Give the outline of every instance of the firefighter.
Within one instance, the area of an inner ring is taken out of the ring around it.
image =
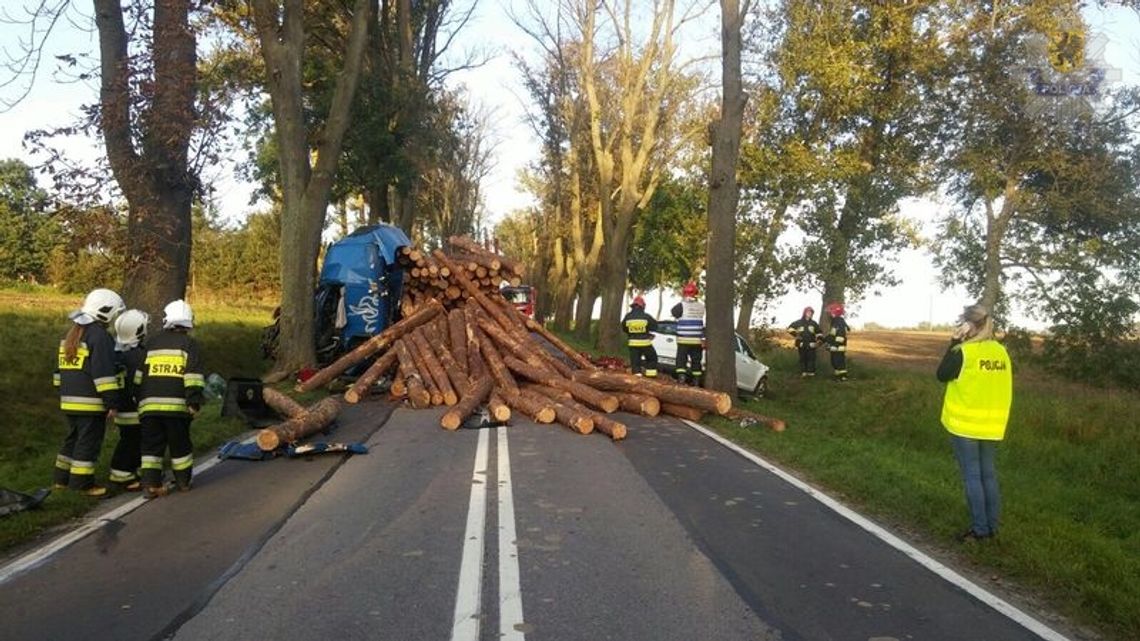
[[[189,491],[191,487],[193,459],[190,426],[192,418],[200,409],[203,398],[204,381],[197,344],[187,333],[193,326],[193,311],[184,300],[175,300],[164,308],[163,331],[148,341],[144,363],[135,375],[141,427],[141,484],[147,498],[161,497],[169,492],[163,480],[163,459],[168,446],[175,482],[180,491]]]
[[[142,368],[146,352],[142,343],[146,337],[149,315],[139,310],[132,309],[126,311],[116,319],[114,327],[115,331],[117,369],[120,387],[120,403],[114,421],[119,433],[119,440],[111,457],[110,483],[123,491],[138,491],[142,488],[137,474],[141,463],[141,429],[138,413],[135,379],[135,373]]]
[[[73,489],[85,495],[98,498],[106,496],[107,489],[94,483],[95,466],[104,439],[107,416],[114,416],[119,403],[119,387],[115,367],[114,340],[106,329],[125,308],[120,295],[108,289],[95,289],[87,295],[81,308],[68,315],[73,324],[59,345],[54,384],[59,388],[61,409],[67,417],[70,429],[56,458],[53,485],[55,489]]]
[[[957,537],[961,541],[986,539],[997,535],[1001,509],[1001,500],[995,465],[996,444],[1004,439],[1012,401],[1012,364],[1006,349],[993,338],[993,321],[986,306],[977,304],[965,308],[956,331],[936,373],[938,380],[947,384],[941,416],[942,425],[951,435],[954,452],[960,469],[971,519],[971,527]]]
[[[847,339],[848,327],[844,318],[845,309],[843,303],[833,302],[828,305],[826,309],[831,318],[830,329],[825,338],[826,343],[829,351],[834,380],[842,382],[847,380],[847,374],[846,353],[848,344]]]
[[[657,332],[657,321],[650,315],[645,312],[645,302],[643,296],[638,296],[633,299],[630,310],[622,320],[623,331],[627,334],[631,369],[634,374],[651,378],[657,377],[657,355],[653,345],[653,332]]]
[[[697,298],[699,291],[695,282],[687,282],[682,289],[682,301],[672,308],[671,313],[677,321],[677,341],[676,374],[680,382],[699,386],[703,384],[702,358],[705,338],[704,325],[705,307]]]
[[[814,309],[809,306],[804,308],[801,318],[790,324],[787,331],[794,338],[795,346],[798,351],[801,371],[801,377],[814,377],[816,373],[816,349],[822,336],[819,324],[813,320]]]

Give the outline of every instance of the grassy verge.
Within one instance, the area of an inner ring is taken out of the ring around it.
[[[840,384],[830,381],[825,360],[818,379],[801,379],[793,350],[764,351],[759,358],[772,367],[768,397],[742,403],[742,407],[788,421],[788,431],[779,434],[755,427],[742,428],[728,419],[710,418],[706,421],[723,435],[793,470],[873,517],[910,532],[933,545],[957,551],[977,569],[1011,579],[1043,598],[1050,608],[1121,641],[1140,638],[1140,434],[1135,417],[1140,415],[1140,392],[1096,389],[1057,381],[1042,373],[1024,370],[1015,375],[1014,407],[1006,441],[999,447],[998,466],[1004,501],[1003,530],[997,539],[983,544],[958,545],[953,537],[969,525],[962,487],[947,435],[938,422],[944,388],[929,369],[852,359],[850,381]]]
[[[0,352],[0,387],[6,399],[0,408],[0,486],[26,492],[50,485],[55,454],[66,433],[66,421],[58,409],[58,396],[50,382],[55,348],[67,327],[66,313],[78,306],[82,297],[0,290],[0,341],[5,347]],[[259,348],[260,328],[270,321],[270,307],[240,307],[195,304],[197,326],[193,334],[201,345],[206,372],[217,372],[227,379],[234,376],[257,376],[264,370]],[[19,513],[0,519],[0,553],[49,529],[83,514],[92,506],[93,500],[66,492],[55,492],[39,510]],[[220,417],[220,402],[208,402],[191,427],[197,455],[202,456],[245,429],[242,423]],[[104,483],[110,455],[118,436],[113,425],[108,431],[96,478]]]

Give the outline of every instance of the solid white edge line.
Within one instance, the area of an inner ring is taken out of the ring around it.
[[[498,448],[497,453],[497,489],[499,526],[498,539],[500,615],[500,639],[504,641],[525,641],[525,633],[515,627],[524,623],[523,614],[515,516],[509,454],[507,428],[501,426],[496,428]]]
[[[940,577],[965,591],[983,603],[1014,621],[1047,641],[1072,641],[1066,637],[1004,600],[959,574],[835,499],[816,489],[773,464],[702,425],[685,419],[679,419],[689,426],[753,462],[804,492],[838,514],[862,528],[915,561]]]
[[[472,478],[469,506],[463,542],[451,641],[479,641],[481,598],[486,512],[489,430],[483,429],[479,433]]]
[[[85,518],[84,522],[74,529],[39,547],[21,556],[0,568],[0,585],[22,573],[38,566],[54,555],[102,528],[105,523],[121,518],[149,501],[139,496],[105,513]],[[221,459],[214,457],[193,468],[193,476],[200,475],[219,463]]]

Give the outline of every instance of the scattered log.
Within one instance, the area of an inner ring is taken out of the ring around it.
[[[441,391],[438,387],[435,378],[430,372],[425,360],[418,346],[410,335],[405,342],[408,351],[415,365],[411,368],[418,375],[422,384],[428,393],[431,405],[436,406],[443,404],[443,396]]]
[[[465,323],[466,316],[463,310],[453,308],[448,314],[448,326],[451,352],[465,377],[470,374],[468,365],[467,346],[467,331]],[[458,296],[458,288],[456,288],[456,299]]]
[[[469,392],[471,386],[467,376],[459,366],[456,360],[452,355],[448,348],[441,342],[437,343],[433,343],[436,355],[450,383],[457,395],[461,398]]]
[[[594,422],[590,417],[589,413],[524,388],[520,393],[534,400],[538,403],[545,403],[554,409],[556,421],[561,424],[581,434],[588,434],[594,430]]]
[[[491,378],[484,378],[468,391],[453,408],[447,411],[441,419],[441,427],[450,430],[457,430],[463,422],[490,394],[493,386]]]
[[[442,304],[435,300],[430,300],[425,306],[406,318],[390,326],[377,335],[341,357],[331,364],[320,370],[307,380],[296,387],[297,391],[306,392],[317,389],[327,384],[350,367],[389,346],[397,339],[413,330],[423,323],[432,319],[438,314],[444,311]]]
[[[443,403],[449,406],[455,405],[458,401],[458,395],[452,386],[449,378],[425,335],[421,327],[416,329],[410,337],[421,357],[430,375],[443,398]]]
[[[698,422],[703,418],[704,411],[700,409],[683,405],[666,402],[661,402],[661,412],[668,415],[686,419],[691,421]]]
[[[492,392],[488,402],[488,409],[496,421],[501,422],[507,422],[511,417],[511,412],[510,408],[506,403],[501,395],[497,392]]]
[[[607,416],[599,414],[594,414],[593,417],[596,429],[610,437],[615,441],[624,439],[627,435],[627,428],[624,424],[612,419]]]
[[[399,340],[393,347],[397,354],[400,365],[400,378],[404,383],[407,389],[407,397],[413,409],[422,409],[431,406],[431,394],[425,387],[421,376],[416,369],[414,359],[404,340]]]
[[[621,404],[616,397],[583,384],[561,378],[544,370],[536,368],[513,357],[508,356],[503,359],[506,366],[511,370],[536,383],[570,392],[574,398],[603,411],[609,413],[616,411]]]
[[[278,414],[287,418],[291,418],[299,415],[305,412],[305,408],[290,397],[282,393],[271,387],[263,386],[262,391],[262,395],[266,404]]]
[[[486,338],[482,331],[475,328],[478,344],[488,368],[497,385],[502,391],[509,406],[511,402],[511,397],[518,394],[518,387],[494,344]]]
[[[552,423],[556,418],[556,413],[552,405],[547,402],[540,401],[539,398],[529,395],[525,395],[519,391],[514,392],[516,393],[506,395],[505,400],[509,407],[516,410],[529,417],[537,423],[544,424]]]
[[[573,373],[573,380],[598,389],[614,391],[622,391],[649,394],[660,398],[665,398],[676,404],[685,405],[724,415],[732,408],[731,398],[728,394],[691,387],[667,383],[623,373],[595,371],[578,371]]]
[[[397,357],[395,352],[389,349],[370,366],[344,394],[345,400],[349,403],[354,404],[364,397],[377,380],[397,363]]]
[[[335,396],[330,396],[311,406],[301,413],[284,422],[271,426],[260,431],[256,438],[258,446],[262,451],[272,451],[284,444],[293,443],[305,437],[320,431],[325,428],[335,420],[341,407],[341,400]]]
[[[782,432],[786,430],[786,424],[783,420],[755,413],[738,408],[733,408],[727,415],[727,417],[737,421],[751,420],[764,425],[773,431],[778,432]]]
[[[580,369],[589,370],[593,370],[597,369],[588,359],[571,347],[560,338],[533,319],[528,318],[526,324],[528,329],[538,334],[548,341],[574,361],[574,362]]]
[[[583,413],[592,420],[595,429],[609,436],[614,440],[623,440],[627,434],[627,429],[625,425],[606,416],[593,411],[577,402],[565,391],[538,385],[530,385],[525,389],[545,396],[579,411]]]
[[[619,399],[621,409],[624,411],[650,417],[655,417],[660,413],[661,403],[658,398],[652,396],[627,392],[622,392],[613,394]]]

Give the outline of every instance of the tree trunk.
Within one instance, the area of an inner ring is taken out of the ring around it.
[[[592,276],[583,273],[579,281],[578,295],[576,302],[573,336],[578,340],[584,342],[591,341],[592,314],[597,296],[594,288],[595,284]]]
[[[598,349],[607,354],[617,354],[623,351],[623,335],[620,324],[624,309],[624,301],[628,275],[628,249],[629,233],[620,230],[615,232],[603,250],[606,256],[601,278],[601,293],[602,303],[598,329]]]
[[[741,35],[743,16],[738,0],[721,0],[722,74],[722,97],[721,116],[714,129],[708,215],[709,228],[707,281],[716,285],[706,289],[706,329],[708,341],[708,359],[706,387],[733,395],[736,390],[735,355],[733,317],[733,306],[735,302],[735,223],[739,194],[736,177],[745,101],[741,77]]]
[[[751,321],[754,311],[756,299],[756,294],[744,294],[740,302],[741,306],[736,325],[736,332],[747,337],[751,327]]]
[[[986,230],[984,266],[984,279],[982,297],[980,303],[987,306],[992,313],[1001,297],[1001,277],[1002,273],[1001,254],[1002,245],[1006,231],[1017,209],[1017,201],[1019,194],[1016,180],[1010,178],[1006,183],[1000,211],[995,215],[993,211],[993,203],[989,201],[985,202],[987,223]]]

